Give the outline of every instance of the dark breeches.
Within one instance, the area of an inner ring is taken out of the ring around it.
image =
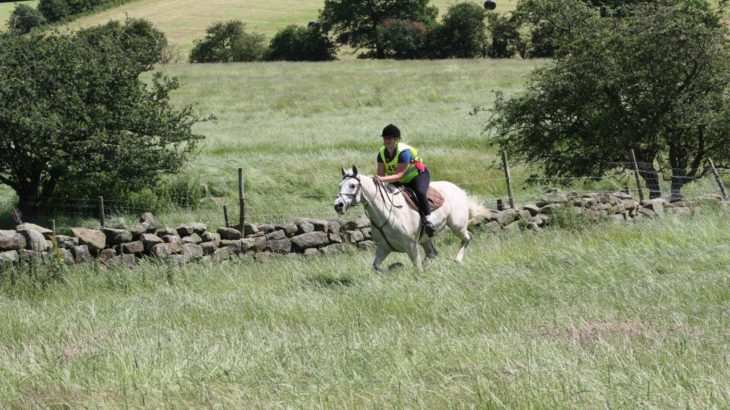
[[[424,217],[431,214],[430,204],[427,198],[427,192],[429,187],[430,181],[430,174],[427,168],[425,172],[421,173],[411,181],[404,185],[414,190],[418,201],[418,205],[421,212]]]

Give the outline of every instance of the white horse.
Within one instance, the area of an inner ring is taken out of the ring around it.
[[[385,186],[380,182],[376,183],[373,177],[359,174],[354,164],[351,170],[342,169],[343,178],[339,185],[340,189],[338,196],[334,202],[334,210],[341,215],[349,208],[362,203],[371,224],[371,232],[377,246],[373,266],[377,271],[381,271],[380,266],[384,259],[392,252],[406,252],[418,271],[423,269],[419,251],[419,243],[423,246],[427,258],[434,258],[437,254],[430,237],[424,233],[419,212],[409,207],[401,192]],[[467,229],[468,224],[476,218],[486,216],[488,210],[469,196],[461,189],[452,183],[444,181],[435,181],[430,184],[431,188],[437,190],[444,199],[442,206],[432,212],[432,219],[438,233],[447,225],[454,234],[461,239],[461,246],[455,259],[456,263],[462,263],[471,236]]]

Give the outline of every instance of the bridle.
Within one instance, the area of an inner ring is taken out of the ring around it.
[[[373,223],[371,227],[375,227],[391,249],[392,251],[403,252],[394,247],[385,234],[383,228],[388,222],[393,212],[393,208],[401,208],[403,205],[397,205],[393,203],[392,198],[385,193],[385,189],[383,182],[373,176],[373,181],[375,185],[377,193],[380,195],[384,203],[389,203],[388,214],[384,222],[379,226]],[[338,197],[342,198],[344,203],[348,204],[344,196],[347,195],[352,196],[352,206],[356,205],[360,202],[362,202],[366,212],[370,217],[371,201],[366,201],[362,195],[362,183],[359,175],[343,175],[343,180],[350,178],[354,179],[358,181],[357,190],[353,193],[339,193]],[[358,201],[358,195],[360,199]]]

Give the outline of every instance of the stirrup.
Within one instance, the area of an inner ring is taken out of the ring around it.
[[[433,237],[436,231],[436,229],[432,222],[428,221],[425,221],[424,224],[424,229],[428,237]]]

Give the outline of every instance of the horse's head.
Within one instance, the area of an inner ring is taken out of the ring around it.
[[[362,188],[360,179],[357,168],[353,165],[352,169],[347,171],[342,167],[342,173],[343,177],[339,185],[340,188],[338,196],[334,202],[334,209],[339,214],[343,214],[348,208],[356,205],[361,201],[362,195]]]

